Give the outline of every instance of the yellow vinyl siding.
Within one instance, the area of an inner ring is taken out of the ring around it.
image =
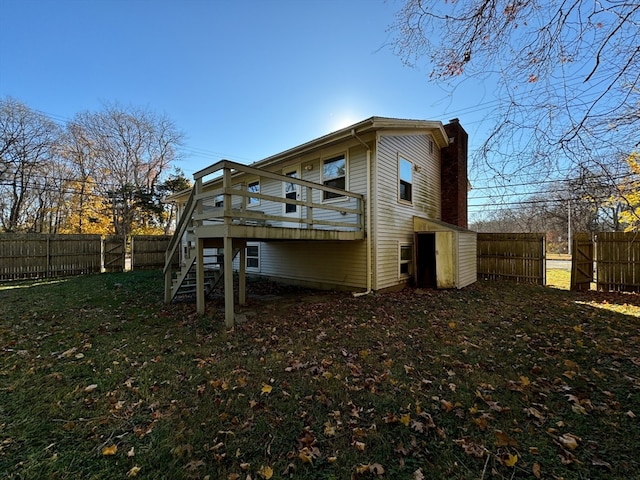
[[[260,269],[261,274],[291,281],[299,281],[324,285],[331,285],[348,288],[366,288],[366,245],[362,240],[352,242],[265,242],[261,244],[260,257],[261,264]]]
[[[427,133],[406,135],[399,132],[395,134],[385,134],[378,137],[375,166],[375,215],[373,219],[375,223],[375,240],[374,249],[376,276],[375,289],[384,289],[406,282],[405,278],[400,278],[398,266],[400,261],[398,243],[413,244],[413,217],[418,213],[431,218],[440,218],[440,156],[438,147],[434,144],[432,154],[430,147],[431,136]],[[415,167],[412,180],[413,196],[411,205],[398,201],[398,159],[399,155],[413,163]]]
[[[366,288],[366,245],[365,241],[345,242],[261,242],[260,247],[260,274],[293,282],[299,282],[326,287],[332,286],[356,289]],[[300,165],[300,178],[321,184],[322,160],[344,152],[347,159],[347,190],[358,193],[366,193],[366,148],[354,141],[348,144],[299,157],[288,164],[292,166]],[[342,215],[338,212],[315,210],[313,219],[345,221],[355,220],[355,214]],[[276,196],[281,195],[282,183],[263,178],[260,189],[263,193]],[[343,205],[347,208],[357,208],[353,200],[332,199],[327,201],[332,205]],[[313,201],[321,202],[321,192],[317,192]],[[301,198],[306,200],[306,192],[303,187]],[[278,166],[277,173],[281,173],[285,167]],[[279,212],[266,212],[279,215]]]

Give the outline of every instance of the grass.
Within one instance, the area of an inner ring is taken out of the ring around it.
[[[571,274],[569,271],[561,269],[546,269],[546,282],[547,286],[560,289],[566,290],[570,290],[571,278]]]
[[[570,292],[558,289],[484,281],[459,291],[407,291],[354,298],[346,293],[284,289],[272,284],[252,283],[251,290],[269,296],[253,297],[243,311],[248,320],[227,332],[219,299],[209,300],[207,316],[196,316],[192,304],[162,305],[162,278],[159,272],[136,272],[0,285],[0,477],[12,479],[208,478],[213,479],[303,478],[307,479],[426,478],[436,479],[521,478],[593,479],[632,478],[640,469],[640,347],[640,299],[637,295]]]

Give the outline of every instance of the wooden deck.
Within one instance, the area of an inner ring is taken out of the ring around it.
[[[195,184],[183,209],[174,235],[166,252],[165,275],[165,302],[170,302],[176,294],[183,280],[195,269],[197,279],[197,313],[204,313],[204,248],[223,248],[224,254],[225,321],[228,326],[233,325],[234,312],[233,297],[233,256],[240,252],[240,304],[244,302],[245,268],[244,261],[246,241],[356,241],[365,239],[364,195],[224,160],[194,174]],[[182,270],[173,273],[170,260],[180,251]],[[249,182],[255,183],[257,178],[259,189],[249,189]],[[272,194],[263,193],[265,189]],[[330,197],[330,201],[322,200]]]
[[[226,225],[213,225],[197,227],[194,232],[196,237],[205,239],[205,246],[210,247],[218,246],[207,240],[220,239],[225,237],[240,238],[250,241],[265,241],[288,240],[313,241],[345,241],[364,240],[365,236],[363,230],[355,231],[327,230],[299,228],[289,228],[273,226],[235,225]]]

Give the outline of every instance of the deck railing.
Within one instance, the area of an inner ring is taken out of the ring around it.
[[[192,217],[198,225],[219,223],[249,225],[261,225],[286,228],[329,229],[349,231],[364,231],[364,195],[304,180],[275,173],[229,161],[223,160],[194,174],[195,184],[194,189],[196,206]],[[261,187],[261,191],[248,191],[247,178],[253,181],[258,180]],[[289,185],[296,198],[286,198],[285,193],[285,185]],[[266,185],[270,185],[269,191],[277,190],[281,195],[263,193],[262,188]],[[292,209],[292,215],[286,215],[287,208]],[[204,178],[213,176],[213,179],[205,183]],[[327,196],[332,197],[329,201],[325,200]]]

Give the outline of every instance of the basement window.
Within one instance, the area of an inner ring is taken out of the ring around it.
[[[399,277],[407,277],[412,275],[413,255],[413,244],[399,244]]]
[[[248,271],[258,272],[260,267],[260,259],[259,261],[260,253],[260,243],[248,243],[246,249],[246,267]]]
[[[330,187],[342,189],[346,189],[346,158],[344,154],[339,156],[323,161],[323,169],[322,176],[324,185]],[[324,191],[323,194],[323,200],[342,197],[339,193],[328,192]]]
[[[412,173],[413,167],[412,163],[405,159],[401,157],[399,159],[399,201],[411,203],[412,201]]]

